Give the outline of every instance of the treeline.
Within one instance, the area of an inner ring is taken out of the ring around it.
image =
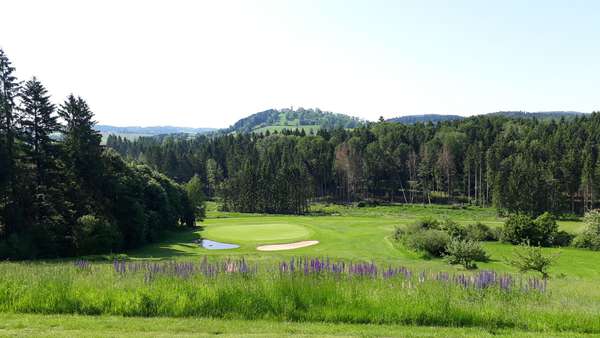
[[[343,129],[323,130],[314,135],[295,130],[278,133],[200,136],[193,139],[171,138],[142,138],[132,141],[110,136],[107,144],[128,158],[149,165],[182,183],[197,173],[205,185],[208,196],[221,196],[233,210],[269,212],[289,212],[290,208],[275,205],[294,203],[293,212],[305,210],[306,199],[327,197],[340,201],[371,199],[408,203],[467,203],[485,206],[493,205],[502,210],[538,215],[546,211],[579,213],[596,207],[600,193],[600,163],[598,156],[600,137],[600,114],[596,113],[589,116],[547,121],[532,119],[512,119],[500,116],[477,116],[458,121],[409,125],[381,122],[350,130]]]
[[[14,69],[4,52],[0,49],[0,259],[17,258],[55,257],[109,252],[134,247],[158,240],[164,230],[194,225],[194,209],[184,188],[169,178],[145,165],[126,163],[116,151],[103,149],[100,144],[101,137],[94,129],[93,113],[83,99],[71,95],[57,107],[52,103],[46,89],[35,77],[23,83],[14,78]]]

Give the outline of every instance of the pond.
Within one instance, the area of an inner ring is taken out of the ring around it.
[[[235,244],[223,243],[206,239],[200,239],[202,240],[197,240],[196,243],[207,249],[212,250],[233,249],[238,248],[241,246]]]

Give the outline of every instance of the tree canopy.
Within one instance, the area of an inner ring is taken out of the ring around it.
[[[57,110],[43,84],[35,77],[21,85],[13,74],[14,70],[4,52],[0,49],[0,259],[17,258],[53,257],[114,252],[159,240],[164,231],[194,225],[196,216],[203,217],[200,213],[195,214],[186,190],[176,182],[146,165],[125,162],[117,152],[111,149],[102,149],[100,135],[94,129],[94,115],[85,100],[70,94]]]

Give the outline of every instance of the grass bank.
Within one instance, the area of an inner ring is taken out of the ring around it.
[[[528,276],[516,277],[514,287],[506,290],[493,285],[481,289],[472,275],[463,275],[472,282],[466,286],[457,281],[456,276],[449,276],[439,279],[435,273],[411,273],[409,277],[399,274],[384,279],[381,273],[372,276],[367,265],[346,273],[282,273],[279,267],[259,266],[249,263],[245,273],[239,268],[229,271],[228,261],[207,263],[214,268],[203,268],[197,263],[169,262],[144,264],[139,262],[123,270],[111,264],[101,263],[83,266],[64,263],[48,264],[3,263],[0,282],[0,313],[107,315],[139,317],[197,317],[231,319],[360,324],[385,324],[460,327],[479,327],[489,329],[510,329],[534,331],[567,331],[583,333],[600,333],[600,308],[597,302],[574,299],[573,295],[560,293],[551,286],[543,292],[527,287]]]
[[[212,337],[216,336],[227,337],[377,337],[381,336],[390,337],[394,336],[411,338],[416,337],[578,337],[588,335],[571,332],[557,332],[553,331],[535,332],[505,329],[461,328],[393,325],[345,324],[323,323],[308,323],[282,322],[262,320],[246,320],[199,318],[149,318],[110,316],[50,315],[22,314],[0,314],[0,336],[17,337]]]

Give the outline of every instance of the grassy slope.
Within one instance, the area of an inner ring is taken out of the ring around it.
[[[272,125],[264,126],[256,128],[251,131],[258,133],[263,133],[267,131],[272,132],[276,131],[280,132],[285,129],[288,130],[296,130],[294,129],[303,130],[307,133],[311,131],[316,134],[316,132],[322,127],[318,125],[301,125],[291,124],[289,125]]]
[[[243,256],[249,259],[278,260],[293,256],[325,256],[344,259],[400,263],[414,270],[425,269],[451,271],[459,268],[449,266],[440,260],[424,260],[417,255],[393,244],[389,237],[395,226],[408,224],[422,217],[448,217],[462,224],[478,221],[494,226],[500,226],[504,220],[497,218],[493,209],[475,208],[467,210],[456,210],[443,206],[387,206],[368,208],[354,208],[334,206],[317,206],[311,216],[260,215],[217,212],[213,203],[209,207],[209,218],[202,223],[203,229],[173,234],[168,241],[128,253],[132,258],[197,259],[203,256]],[[348,335],[457,336],[485,336],[490,333],[480,328],[429,328],[425,327],[345,325],[316,323],[284,323],[268,321],[215,320],[211,319],[124,319],[120,317],[101,317],[10,315],[0,315],[0,335],[77,336],[83,335],[94,336],[161,336],[211,334],[218,332],[233,336],[246,336],[250,334],[258,336],[311,335],[319,336],[344,334]],[[557,302],[573,299],[571,308],[596,309],[600,303],[600,290],[596,287],[600,281],[600,253],[576,249],[552,249],[546,250],[560,254],[555,267],[551,271],[551,289],[557,293]],[[486,243],[485,247],[491,255],[492,262],[480,264],[480,268],[504,271],[515,271],[504,263],[505,258],[512,255],[514,246],[498,243]],[[254,249],[258,244],[316,238],[322,242],[315,246],[296,250],[277,252],[259,252]],[[217,251],[204,250],[191,242],[200,235],[212,239],[235,242],[241,245],[240,249]],[[575,232],[582,230],[582,222],[560,222],[562,229]],[[513,336],[534,336],[534,334],[517,331],[502,331],[498,333]],[[267,225],[262,231],[267,238],[258,238],[255,231],[259,225]],[[274,227],[286,228],[283,239],[274,231]],[[545,331],[542,336],[554,336]],[[575,336],[566,332],[563,336]]]
[[[424,217],[432,217],[439,218],[448,217],[462,224],[478,221],[494,226],[502,226],[503,220],[497,217],[495,211],[489,208],[475,208],[456,210],[446,206],[434,206],[406,205],[357,208],[334,206],[319,206],[313,208],[314,216],[261,215],[217,212],[215,205],[211,203],[208,214],[209,218],[204,221],[200,230],[174,234],[169,241],[145,247],[129,254],[135,258],[188,258],[202,256],[243,256],[254,259],[264,259],[277,260],[292,256],[325,256],[341,259],[400,263],[412,268],[440,270],[458,270],[438,259],[424,260],[418,255],[394,244],[390,237],[395,226],[408,224]],[[600,282],[600,253],[585,250],[568,248],[548,248],[548,252],[559,254],[556,265],[551,271],[552,275],[579,279],[593,279]],[[480,263],[480,268],[515,272],[504,261],[513,254],[514,246],[495,242],[483,244],[492,257],[489,263]],[[267,243],[288,242],[306,239],[315,239],[320,241],[319,245],[295,250],[275,252],[257,252],[256,246]],[[229,250],[206,250],[191,242],[201,236],[208,238],[242,245],[239,249]],[[579,232],[583,227],[582,222],[559,222],[562,229],[572,232]],[[254,231],[262,225],[266,226],[263,233],[267,236],[261,239],[250,233],[242,230],[245,226]],[[287,231],[280,236],[275,234],[273,230],[280,226]],[[320,213],[326,216],[315,216]]]
[[[303,129],[307,134],[312,130],[314,134],[322,127],[319,125],[300,125],[298,119],[290,120],[286,120],[286,114],[282,112],[279,117],[279,121],[277,124],[267,125],[260,125],[254,128],[252,131],[258,133],[263,133],[267,131],[272,132],[276,131],[280,132],[285,129],[289,130],[293,130],[297,129],[301,130]]]
[[[386,325],[337,324],[325,323],[297,323],[256,320],[251,321],[196,318],[128,318],[109,316],[92,317],[88,316],[62,315],[0,314],[0,336],[20,337],[24,336],[50,337],[166,337],[198,337],[207,336],[240,337],[352,337],[385,336],[420,337],[569,337],[579,336],[569,332],[557,333],[535,333],[512,330],[488,330],[480,328],[457,328]]]

